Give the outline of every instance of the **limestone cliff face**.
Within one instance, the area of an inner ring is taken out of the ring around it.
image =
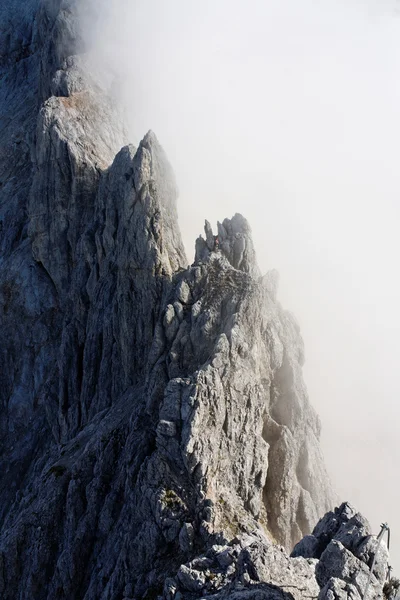
[[[218,248],[208,222],[204,238],[197,239],[195,263],[188,268],[177,222],[175,180],[167,159],[154,134],[148,133],[137,149],[128,144],[117,114],[88,72],[80,49],[74,0],[6,0],[0,9],[0,378],[0,597],[8,600],[21,599],[110,600],[147,597],[155,591],[172,599],[166,579],[175,577],[182,565],[212,548],[255,529],[291,549],[334,502],[319,446],[320,423],[308,399],[302,376],[303,346],[297,322],[277,301],[277,276],[273,271],[262,277],[258,271],[248,223],[240,214],[218,225]]]

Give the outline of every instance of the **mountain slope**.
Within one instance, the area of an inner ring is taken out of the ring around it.
[[[276,301],[277,276],[273,271],[261,278],[256,263],[249,225],[240,214],[218,225],[218,247],[208,222],[204,238],[197,239],[195,263],[188,268],[177,222],[175,181],[170,165],[154,134],[149,131],[137,149],[128,145],[122,125],[112,105],[91,76],[80,44],[75,2],[60,0],[34,0],[20,4],[8,2],[1,8],[0,111],[1,148],[0,153],[0,376],[0,591],[2,598],[117,599],[129,594],[137,599],[160,585],[192,557],[256,528],[290,549],[335,502],[319,448],[320,422],[309,402],[302,377],[303,345],[296,320]]]

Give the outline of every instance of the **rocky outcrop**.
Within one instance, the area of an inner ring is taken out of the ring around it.
[[[0,117],[2,140],[0,155],[0,597],[5,598],[110,600],[147,597],[211,593],[220,597],[263,597],[267,594],[317,594],[322,585],[338,595],[343,586],[358,586],[352,574],[344,577],[339,567],[326,570],[320,548],[348,565],[348,573],[369,561],[374,543],[352,546],[344,532],[328,541],[315,530],[300,558],[291,558],[286,554],[334,504],[319,445],[320,422],[309,402],[302,376],[303,345],[296,319],[277,303],[277,273],[259,274],[248,222],[239,214],[218,224],[217,240],[207,222],[204,237],[197,240],[195,262],[188,267],[177,222],[177,190],[171,167],[153,132],[146,135],[137,149],[128,145],[118,114],[86,69],[73,0],[33,0],[18,4],[10,1],[1,8]],[[287,550],[272,545],[274,539]]]
[[[213,522],[221,528],[225,519],[233,535],[248,514],[264,522],[274,536],[289,548],[308,531],[329,505],[331,495],[318,444],[319,420],[309,404],[301,375],[303,348],[296,321],[275,302],[269,279],[251,276],[247,270],[258,271],[255,263],[243,272],[229,262],[230,255],[221,243],[220,249],[204,252],[189,270],[178,275],[175,288],[168,297],[163,323],[167,340],[166,357],[170,386],[190,375],[189,386],[193,386],[184,406],[168,394],[168,412],[161,406],[160,416],[165,420],[178,421],[178,440],[185,457],[185,465],[199,486],[213,502]],[[247,247],[251,246],[248,226],[243,217],[236,215],[232,221],[224,220],[224,230],[233,232],[223,240],[230,249],[237,239],[238,230]],[[173,402],[179,405],[172,411]]]
[[[346,503],[326,514],[315,527],[311,535],[307,536],[296,545],[291,555],[293,557],[302,557],[319,559],[316,569],[316,576],[321,589],[320,598],[345,597],[349,595],[356,598],[364,598],[366,590],[368,597],[382,596],[382,589],[388,574],[388,551],[385,544],[380,545],[376,537],[371,534],[371,529],[367,520],[350,505]]]
[[[377,538],[371,535],[369,523],[348,504],[343,504],[333,512],[328,513],[318,523],[311,536],[306,536],[295,548],[290,557],[286,554],[284,548],[273,544],[259,530],[235,539],[226,545],[214,545],[203,555],[195,558],[180,567],[175,578],[167,579],[164,586],[164,600],[194,600],[207,597],[217,600],[228,598],[259,600],[274,598],[283,598],[298,600],[305,598],[317,598],[321,600],[355,600],[380,598],[389,590],[393,595],[398,588],[398,581],[393,579],[390,585],[385,584],[388,567],[388,553],[385,544],[377,551]],[[376,553],[376,557],[372,573],[371,568]]]

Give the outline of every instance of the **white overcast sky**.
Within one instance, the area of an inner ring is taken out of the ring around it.
[[[153,130],[166,150],[176,174],[180,190],[179,221],[191,263],[195,238],[202,230],[205,217],[213,223],[240,211],[251,223],[261,269],[278,268],[281,278],[279,297],[285,307],[293,311],[300,322],[306,349],[305,377],[312,402],[321,416],[323,427],[323,447],[329,472],[340,497],[352,501],[370,520],[376,532],[384,519],[393,527],[393,563],[400,571],[400,538],[399,361],[400,329],[399,235],[400,219],[400,11],[395,0],[116,0],[96,3],[97,25],[91,19],[85,35],[95,41],[97,62],[111,71],[112,91],[124,101],[132,140],[136,145],[149,128]]]

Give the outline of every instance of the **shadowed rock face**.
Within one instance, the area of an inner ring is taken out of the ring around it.
[[[117,114],[85,68],[85,57],[80,55],[75,2],[61,0],[9,2],[0,7],[0,129],[2,133],[0,159],[0,597],[6,599],[103,599],[138,598],[164,588],[165,579],[177,576],[185,595],[185,563],[256,528],[290,549],[334,503],[319,446],[320,421],[309,403],[302,377],[303,346],[296,320],[277,303],[277,274],[272,271],[261,278],[256,262],[249,225],[240,214],[218,225],[218,245],[207,222],[204,238],[197,239],[195,263],[188,268],[175,213],[177,190],[172,170],[153,132],[147,134],[137,149],[129,146]],[[273,577],[266,593],[276,595],[281,581]],[[280,551],[271,545],[267,560],[277,560]],[[308,577],[308,565],[297,576]]]

